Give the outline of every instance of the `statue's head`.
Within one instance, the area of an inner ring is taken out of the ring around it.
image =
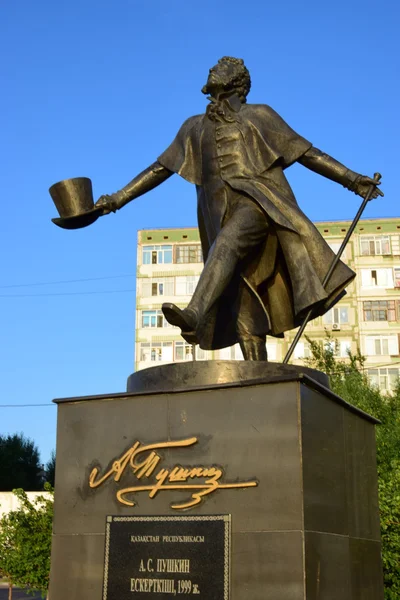
[[[217,64],[210,69],[208,79],[206,84],[202,89],[203,93],[216,97],[222,94],[233,92],[238,95],[242,103],[246,103],[246,98],[250,90],[251,85],[251,81],[249,72],[245,66],[243,59],[225,56],[219,60]]]

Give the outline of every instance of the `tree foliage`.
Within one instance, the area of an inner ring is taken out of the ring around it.
[[[0,475],[0,491],[12,491],[13,489],[20,488],[31,491],[39,491],[43,489],[42,472],[39,455],[39,451],[32,439],[26,438],[22,433],[4,436],[0,436],[0,462],[1,466]]]
[[[55,484],[55,477],[56,457],[54,449],[51,454],[51,456],[49,460],[46,464],[45,470],[46,476],[46,480],[53,488]]]
[[[364,359],[359,350],[354,355],[350,352],[346,361],[335,359],[339,343],[328,333],[324,344],[307,338],[310,345],[311,358],[306,359],[307,366],[323,371],[329,375],[332,390],[348,402],[377,418],[382,423],[376,427],[378,483],[381,527],[383,568],[384,572],[385,600],[400,600],[400,388],[399,384],[392,395],[382,393],[376,386],[372,386],[364,372]]]
[[[4,515],[0,520],[0,574],[8,579],[10,583],[10,591],[14,585],[26,588],[31,592],[40,591],[44,597],[48,588],[50,568],[51,537],[53,513],[53,494],[49,499],[41,495],[32,503],[22,489],[18,489],[13,492],[18,497],[20,504],[19,508]],[[50,484],[45,484],[46,491],[53,492]]]

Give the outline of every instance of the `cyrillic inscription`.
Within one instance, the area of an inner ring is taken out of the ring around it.
[[[171,596],[201,596],[206,600],[229,600],[230,529],[230,515],[211,515],[210,516],[170,517],[107,517],[103,600],[156,599],[163,595],[167,598]]]

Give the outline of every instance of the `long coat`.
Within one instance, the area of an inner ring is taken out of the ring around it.
[[[307,311],[313,307],[313,318],[323,314],[343,296],[345,288],[356,274],[340,260],[326,288],[322,288],[322,281],[334,257],[334,253],[311,222],[300,209],[283,171],[304,155],[312,144],[292,130],[276,112],[266,105],[249,105],[236,102],[228,107],[236,113],[234,126],[239,130],[242,143],[238,145],[234,161],[225,169],[221,169],[221,179],[234,190],[245,193],[256,201],[266,214],[272,229],[258,253],[242,274],[243,279],[263,305],[263,313],[268,322],[266,330],[269,335],[281,337],[284,332],[300,325]],[[203,114],[189,118],[182,126],[173,142],[158,159],[159,163],[196,185],[198,198],[198,220],[204,259],[205,261],[211,245],[223,225],[224,207],[220,208],[216,224],[208,225],[204,214],[205,174],[208,166],[207,161],[216,159],[204,153],[203,139],[209,117]],[[220,322],[228,312],[223,307],[223,296],[208,316],[208,323],[200,341],[201,347],[210,349],[231,345],[237,341],[235,330],[228,318],[224,324]]]

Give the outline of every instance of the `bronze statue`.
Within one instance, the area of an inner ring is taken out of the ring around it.
[[[308,313],[314,318],[325,313],[343,296],[345,288],[355,276],[354,272],[339,260],[325,288],[321,285],[335,255],[314,226],[300,209],[284,173],[285,169],[296,162],[344,186],[362,197],[383,195],[377,187],[378,181],[351,171],[292,130],[274,110],[266,105],[253,105],[246,102],[251,83],[249,72],[240,58],[224,57],[210,71],[206,85],[202,89],[210,101],[204,114],[191,117],[182,126],[173,142],[157,160],[117,193],[102,196],[95,205],[95,210],[101,209],[103,215],[118,210],[134,199],[156,187],[175,173],[196,185],[198,201],[198,221],[205,266],[189,306],[183,310],[170,303],[163,304],[162,309],[168,322],[180,328],[184,339],[205,349],[217,349],[239,343],[246,360],[267,360],[266,336],[283,337],[284,332],[300,325]]]

